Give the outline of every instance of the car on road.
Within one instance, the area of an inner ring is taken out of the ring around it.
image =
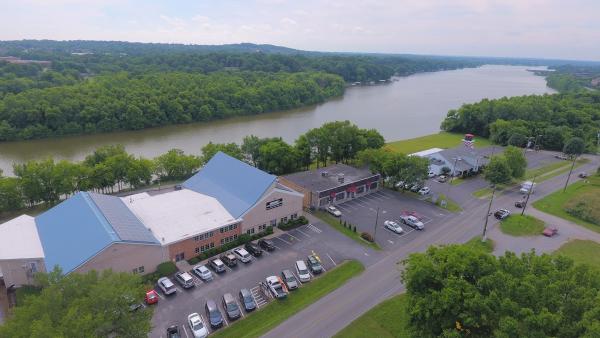
[[[558,229],[556,228],[551,227],[547,227],[543,230],[542,234],[547,237],[552,237],[558,234]]]
[[[204,265],[197,265],[193,267],[193,271],[201,280],[205,281],[209,281],[213,279],[213,277],[211,271]]]
[[[240,318],[241,314],[241,311],[235,299],[231,293],[225,293],[222,298],[222,304],[229,319],[234,320]]]
[[[422,195],[426,195],[430,193],[430,188],[428,187],[422,187],[419,191],[418,189],[418,194]]]
[[[266,278],[266,284],[273,297],[278,299],[282,299],[287,297],[287,293],[284,288],[282,284],[280,279],[276,276],[270,276]]]
[[[211,260],[209,264],[209,265],[215,272],[219,273],[226,272],[225,265],[222,260],[218,258],[214,258],[216,259]]]
[[[178,326],[174,325],[170,326],[166,329],[166,334],[167,338],[181,338],[181,335]]]
[[[440,175],[439,177],[438,175],[437,182],[441,183],[445,183],[447,181],[448,177],[445,175]]]
[[[177,272],[175,275],[175,279],[183,288],[187,289],[195,286],[192,276],[187,272]]]
[[[259,245],[253,242],[249,242],[244,245],[245,249],[251,254],[256,257],[260,257],[262,254],[262,250]]]
[[[261,239],[258,241],[258,245],[263,249],[267,251],[271,251],[275,250],[275,247],[272,241],[268,239]]]
[[[323,268],[320,261],[319,261],[315,255],[309,255],[306,261],[308,266],[310,270],[313,274],[319,274],[323,272]]]
[[[223,324],[223,317],[214,300],[210,299],[206,302],[205,306],[205,310],[210,323],[211,327],[216,328],[221,327]]]
[[[150,290],[146,292],[144,299],[146,304],[149,305],[157,303],[159,299],[159,297],[156,291],[154,290]]]
[[[158,285],[165,295],[168,295],[176,293],[177,289],[171,280],[167,277],[162,277],[158,279]]]
[[[510,211],[509,211],[506,209],[499,209],[494,213],[494,217],[499,220],[502,220],[510,216]]]
[[[588,176],[589,175],[585,172],[580,172],[578,176],[581,178],[587,178]]]
[[[239,298],[242,305],[246,311],[247,313],[256,309],[256,303],[251,293],[248,289],[241,289],[239,293]]]
[[[304,282],[308,282],[311,280],[311,276],[307,267],[304,261],[298,260],[295,264],[296,271],[301,282],[306,283]]]
[[[229,252],[226,252],[220,256],[221,261],[228,266],[231,267],[237,266],[237,261],[236,257],[233,253]]]
[[[336,207],[332,206],[329,206],[326,208],[327,212],[336,217],[341,217],[342,215],[341,211],[339,211]]]
[[[385,228],[386,228],[398,234],[404,233],[402,232],[404,231],[401,227],[397,222],[389,220],[384,221],[384,223]]]
[[[208,336],[208,330],[202,320],[201,316],[197,313],[193,313],[188,316],[188,324],[191,331],[194,337],[195,338],[204,338]]]
[[[514,207],[520,208],[524,208],[526,203],[525,200],[519,200],[517,201],[516,201],[514,205],[516,206]]]
[[[233,250],[233,252],[237,258],[238,259],[242,262],[245,263],[249,263],[251,260],[251,256],[248,251],[247,251],[243,248],[237,248]]]
[[[415,229],[419,230],[423,230],[424,228],[424,223],[418,219],[418,218],[412,215],[406,215],[401,215],[400,218],[402,222],[403,223]]]
[[[286,285],[288,289],[289,290],[293,290],[298,288],[298,281],[292,272],[288,269],[281,271],[281,277],[283,281]]]

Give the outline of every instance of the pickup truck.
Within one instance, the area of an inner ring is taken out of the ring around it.
[[[287,297],[287,292],[280,279],[276,276],[270,276],[266,278],[266,283],[269,290],[273,296],[273,297],[278,299],[282,299]]]

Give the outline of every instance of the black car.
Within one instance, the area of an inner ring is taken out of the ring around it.
[[[253,242],[249,242],[244,245],[245,249],[251,254],[256,257],[258,257],[262,255],[262,250],[258,245]]]
[[[230,267],[233,267],[237,265],[237,259],[234,254],[230,253],[232,252],[228,252],[220,256],[220,258],[223,262],[225,264]]]
[[[515,202],[515,207],[520,208],[524,208],[524,207],[526,203],[524,200],[520,200]]]
[[[256,309],[256,304],[253,297],[248,289],[241,289],[239,293],[239,298],[244,309],[248,312],[252,311]]]
[[[168,327],[166,331],[167,333],[167,338],[181,338],[181,336],[178,327],[175,325]]]
[[[307,263],[308,267],[313,274],[319,274],[323,272],[323,268],[320,262],[314,255],[311,255],[307,257]]]
[[[208,300],[206,303],[205,307],[206,313],[210,323],[211,327],[216,328],[221,327],[223,324],[223,317],[215,302],[212,300]]]
[[[499,220],[502,220],[506,218],[510,215],[510,211],[509,211],[505,209],[499,209],[494,213],[494,217]]]
[[[275,250],[275,247],[272,241],[268,239],[262,239],[258,241],[258,245],[263,249],[268,251],[272,251]]]

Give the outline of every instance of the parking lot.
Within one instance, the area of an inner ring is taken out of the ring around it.
[[[243,288],[250,290],[259,308],[271,301],[261,290],[259,283],[264,282],[266,277],[273,275],[280,276],[282,270],[288,269],[295,273],[294,265],[296,260],[306,260],[308,255],[318,255],[325,271],[327,271],[346,259],[361,259],[365,265],[375,261],[377,253],[371,252],[324,224],[316,222],[277,235],[271,238],[276,248],[273,252],[264,251],[261,257],[252,257],[252,261],[246,264],[238,261],[237,266],[232,268],[226,266],[226,272],[219,274],[213,273],[213,281],[203,282],[194,273],[190,272],[194,279],[195,287],[185,290],[170,276],[177,287],[177,294],[166,296],[159,287],[155,288],[161,299],[155,306],[153,321],[154,328],[150,337],[166,337],[166,327],[177,324],[182,332],[183,337],[193,337],[186,322],[189,314],[196,312],[203,316],[203,321],[207,324],[207,318],[204,308],[207,299],[211,299],[215,301],[224,316],[224,326],[230,325],[229,320],[226,316],[221,301],[223,294],[230,293],[239,301],[238,292]],[[242,309],[243,317],[247,314]]]
[[[374,234],[378,208],[379,213],[375,238],[377,243],[384,248],[392,248],[403,244],[420,235],[420,233],[443,222],[444,217],[448,217],[448,212],[435,206],[428,202],[422,201],[404,193],[394,191],[386,189],[383,189],[376,192],[348,202],[336,206],[342,213],[342,220],[357,226],[357,231],[364,231]],[[401,214],[406,211],[415,212],[417,216],[425,225],[425,230],[415,230],[399,221]],[[397,221],[405,231],[401,234],[397,234],[384,227],[384,221],[390,220]]]

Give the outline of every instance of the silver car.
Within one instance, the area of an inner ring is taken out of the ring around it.
[[[287,269],[282,271],[281,276],[289,291],[290,290],[297,289],[299,285],[297,280],[293,273],[289,270]]]
[[[295,262],[296,271],[301,282],[306,283],[304,282],[308,282],[311,280],[311,276],[306,265],[304,261],[299,260]]]
[[[213,279],[213,277],[211,271],[204,265],[196,265],[193,269],[193,271],[198,277],[204,281],[208,281]]]

